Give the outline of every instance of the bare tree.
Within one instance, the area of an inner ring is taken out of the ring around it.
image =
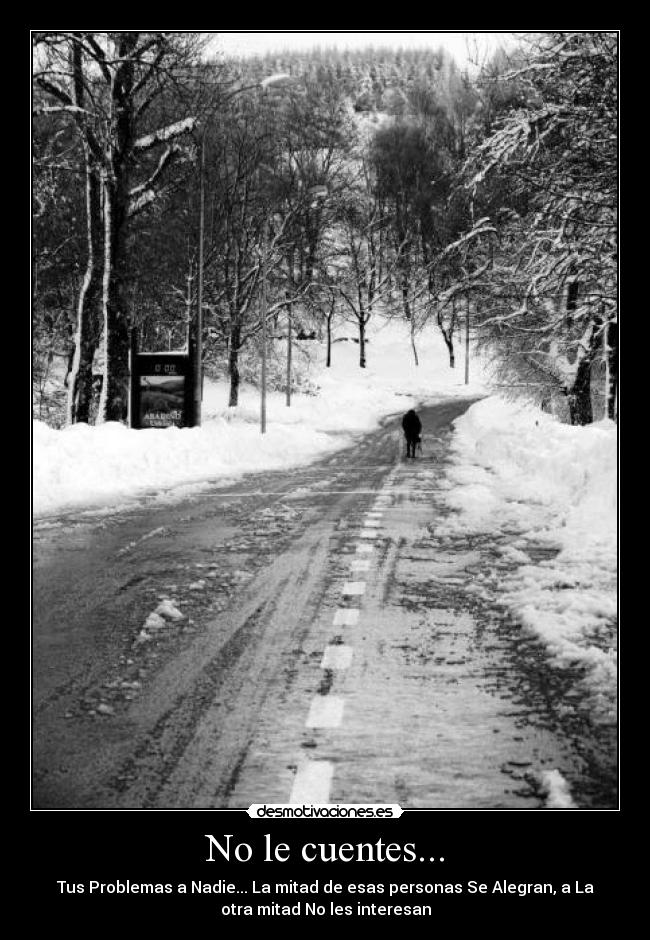
[[[359,339],[359,364],[361,368],[366,368],[366,328],[376,307],[389,299],[396,268],[403,246],[398,246],[389,264],[384,256],[381,231],[388,221],[383,216],[369,161],[361,156],[358,170],[350,180],[348,187],[340,200],[337,231],[334,237],[338,244],[338,266],[341,273],[338,289],[349,313],[357,324]]]
[[[526,95],[526,104],[508,108],[498,125],[467,162],[468,186],[478,200],[484,199],[499,234],[499,245],[481,286],[480,330],[510,373],[516,372],[540,387],[545,384],[567,394],[571,422],[581,424],[592,422],[591,385],[592,366],[604,352],[609,364],[607,398],[609,416],[615,415],[617,364],[617,35],[609,32],[562,32],[530,37],[528,62],[512,76]]]
[[[99,340],[103,335],[104,375],[99,416],[105,420],[124,420],[127,413],[129,375],[128,362],[130,320],[126,284],[128,265],[128,236],[132,219],[153,203],[161,192],[161,182],[171,163],[188,154],[178,141],[195,127],[194,115],[156,126],[153,105],[178,79],[180,67],[192,59],[194,38],[171,33],[121,32],[41,32],[35,34],[36,56],[35,83],[49,103],[38,106],[38,112],[66,114],[75,122],[82,147],[86,181],[87,247],[86,272],[79,299],[74,353],[69,378],[68,421],[88,421],[93,359]]]

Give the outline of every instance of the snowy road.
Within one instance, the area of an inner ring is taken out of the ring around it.
[[[591,724],[571,675],[552,666],[542,648],[497,610],[465,589],[492,551],[491,541],[436,537],[451,421],[468,407],[469,401],[452,401],[422,410],[424,454],[415,461],[404,461],[397,419],[359,440],[358,446],[297,470],[253,475],[228,488],[219,487],[174,505],[151,502],[110,514],[82,513],[40,521],[34,531],[34,807],[155,808],[242,807],[254,802],[399,802],[403,807],[536,809],[555,804],[608,808],[616,805],[616,741],[611,728]]]

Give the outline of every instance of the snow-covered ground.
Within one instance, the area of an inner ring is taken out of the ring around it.
[[[366,370],[358,368],[359,344],[341,338],[355,336],[354,328],[341,326],[332,353],[332,368],[325,368],[325,345],[314,341],[298,344],[310,360],[308,382],[319,389],[318,395],[294,395],[289,409],[282,392],[268,394],[266,435],[259,434],[259,390],[243,384],[238,408],[227,408],[228,390],[226,382],[204,383],[203,427],[191,429],[156,429],[134,430],[113,422],[94,427],[81,424],[58,430],[34,421],[33,446],[33,503],[36,516],[78,506],[109,506],[112,510],[125,500],[145,491],[164,490],[172,499],[205,484],[207,480],[228,482],[246,473],[305,464],[324,453],[350,445],[358,435],[374,428],[385,415],[406,410],[420,401],[481,392],[481,385],[463,385],[463,356],[455,370],[450,369],[443,340],[433,324],[417,341],[420,366],[415,369],[407,328],[398,322],[385,322],[376,317],[370,322]],[[480,374],[472,363],[472,376],[480,379]]]
[[[490,533],[500,540],[504,565],[480,575],[475,590],[491,597],[495,592],[521,623],[544,642],[559,664],[586,666],[588,684],[601,702],[600,717],[610,719],[615,705],[616,674],[617,468],[617,431],[615,423],[606,420],[586,427],[570,427],[530,406],[510,403],[492,396],[477,403],[455,422],[447,503],[455,511],[437,530],[441,533]],[[543,546],[558,552],[552,557],[535,561],[536,550]]]

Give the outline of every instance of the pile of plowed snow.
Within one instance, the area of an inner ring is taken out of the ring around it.
[[[602,718],[613,718],[617,668],[617,426],[607,420],[583,427],[568,426],[530,406],[513,404],[494,397],[481,400],[455,421],[447,503],[455,511],[436,529],[440,534],[489,533],[500,542],[506,573],[497,576],[499,598],[530,631],[545,643],[555,659],[563,665],[578,664],[585,668],[591,688],[602,697]],[[490,596],[489,584],[496,574],[487,570],[474,588]],[[540,547],[549,549],[547,560],[536,562],[528,555]]]

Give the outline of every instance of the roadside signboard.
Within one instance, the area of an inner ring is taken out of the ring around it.
[[[140,353],[134,352],[132,356],[131,403],[131,427],[136,428],[192,427],[192,369],[190,357],[187,353]]]

